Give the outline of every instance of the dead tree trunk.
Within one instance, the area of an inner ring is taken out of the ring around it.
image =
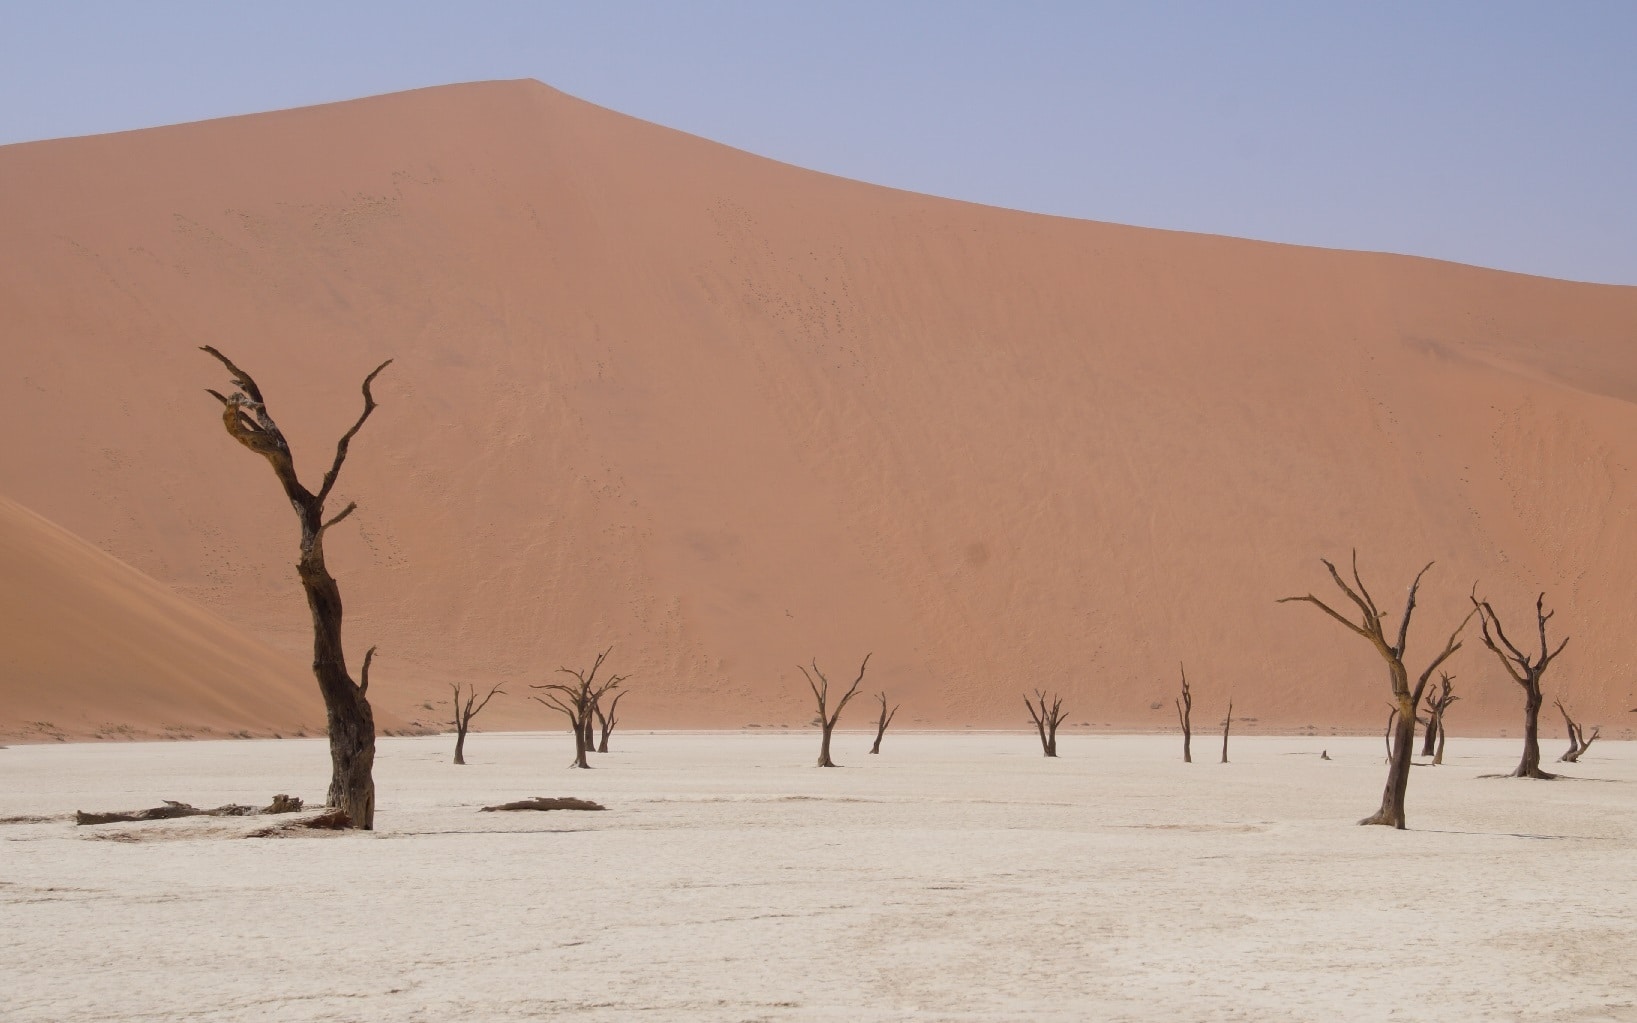
[[[1490,603],[1477,599],[1475,586],[1471,598],[1475,612],[1479,613],[1484,643],[1498,658],[1511,676],[1525,691],[1524,751],[1519,765],[1511,776],[1544,779],[1556,777],[1540,769],[1539,728],[1538,718],[1543,699],[1541,681],[1546,669],[1567,644],[1568,636],[1554,649],[1550,649],[1546,635],[1547,623],[1555,612],[1543,611],[1544,592],[1537,597],[1536,610],[1539,650],[1538,655],[1526,654],[1510,641]]]
[[[1573,719],[1560,700],[1554,700],[1564,719],[1570,744],[1569,749],[1559,758],[1559,762],[1576,763],[1600,734],[1600,729],[1595,727],[1590,737],[1586,737],[1583,728]]]
[[[878,694],[880,707],[875,738],[869,753],[875,755],[879,754],[882,738],[900,706],[894,705],[889,713],[887,694],[883,691]]]
[[[1181,671],[1181,696],[1176,700],[1176,704],[1183,736],[1183,759],[1185,763],[1191,763],[1191,694],[1184,667],[1179,664]]]
[[[1048,706],[1046,694],[1037,689],[1034,695],[1039,707],[1026,696],[1024,698],[1025,704],[1036,727],[1042,745],[1044,757],[1057,758],[1057,730],[1065,715],[1062,706],[1062,697],[1056,694],[1052,694],[1052,701]]]
[[[326,568],[322,544],[324,533],[352,513],[358,507],[352,502],[326,520],[325,507],[348,452],[349,444],[376,407],[370,385],[391,359],[376,367],[362,382],[364,409],[354,424],[338,441],[335,454],[317,492],[309,491],[298,479],[287,440],[271,416],[256,382],[214,347],[205,346],[201,349],[222,363],[230,373],[236,389],[230,397],[212,389],[208,392],[223,405],[223,421],[230,436],[267,459],[297,516],[301,535],[297,568],[310,611],[314,633],[313,671],[326,706],[332,769],[327,805],[343,809],[355,828],[372,830],[375,798],[372,771],[375,748],[375,732],[372,709],[367,698],[368,672],[375,648],[366,653],[358,684],[353,682],[346,666],[342,638],[343,607],[338,585]]]
[[[471,722],[495,695],[504,694],[501,687],[504,683],[496,684],[478,703],[475,684],[462,700],[462,684],[458,682],[452,684],[454,713],[452,721],[457,731],[457,740],[454,752],[453,763],[459,765],[466,765],[463,753],[466,739]]]
[[[1423,746],[1422,754],[1432,756],[1433,766],[1441,765],[1445,740],[1444,717],[1449,706],[1461,698],[1453,693],[1453,676],[1445,672],[1440,672],[1440,690],[1436,693],[1429,689],[1425,699],[1425,704],[1428,710],[1428,720],[1426,740]]]
[[[571,768],[589,769],[587,755],[590,750],[591,730],[588,726],[595,706],[606,693],[617,688],[626,676],[613,675],[600,684],[596,680],[596,674],[611,651],[612,646],[597,655],[590,671],[560,668],[559,672],[574,677],[575,683],[531,684],[529,688],[542,691],[531,698],[564,714],[568,718],[570,732],[574,740],[576,753]]]
[[[857,677],[832,710],[828,709],[828,680],[813,660],[811,675],[805,667],[798,665],[807,681],[816,700],[818,713],[816,721],[821,730],[821,747],[817,761],[817,767],[837,767],[830,754],[832,733],[846,704],[856,695],[868,664],[871,654],[866,654]]]
[[[1220,763],[1225,764],[1229,762],[1228,757],[1228,753],[1229,733],[1231,725],[1232,715],[1232,701],[1230,697],[1227,709],[1227,713],[1224,720],[1223,739]]]
[[[609,739],[617,724],[617,704],[625,694],[623,690],[615,694],[605,713],[600,700],[592,707],[600,730],[600,735],[597,749],[597,753],[609,753]]]
[[[1412,687],[1403,658],[1419,585],[1431,562],[1418,573],[1410,587],[1395,642],[1388,642],[1383,627],[1383,616],[1359,576],[1355,549],[1352,564],[1353,587],[1344,582],[1332,562],[1321,559],[1335,584],[1359,610],[1362,619],[1356,624],[1313,595],[1283,598],[1278,602],[1306,602],[1314,604],[1334,620],[1370,643],[1387,664],[1397,717],[1390,748],[1388,777],[1380,808],[1376,813],[1360,821],[1360,825],[1383,825],[1401,829],[1405,828],[1405,797],[1412,759],[1416,718],[1415,712],[1431,674],[1461,647],[1459,637],[1475,611],[1468,614],[1450,635],[1442,651],[1435,657]]]

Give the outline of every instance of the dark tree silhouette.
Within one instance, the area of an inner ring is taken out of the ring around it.
[[[627,690],[616,691],[605,712],[600,697],[593,705],[593,712],[600,731],[599,741],[596,748],[597,753],[609,753],[609,740],[618,722],[617,715],[617,706]]]
[[[889,713],[887,694],[883,691],[878,694],[880,710],[874,742],[869,752],[872,755],[879,754],[882,739],[900,705],[894,705]]]
[[[1184,667],[1179,663],[1181,671],[1181,694],[1176,703],[1183,736],[1183,759],[1185,763],[1191,763],[1191,694]]]
[[[1389,759],[1389,771],[1380,809],[1374,814],[1360,821],[1360,825],[1383,825],[1401,829],[1405,827],[1405,797],[1412,759],[1416,719],[1415,712],[1431,674],[1460,648],[1459,636],[1476,610],[1466,616],[1450,635],[1442,650],[1429,664],[1412,687],[1403,658],[1419,585],[1431,562],[1418,573],[1409,589],[1395,642],[1389,642],[1384,631],[1382,614],[1358,574],[1356,549],[1352,557],[1353,587],[1347,584],[1330,561],[1321,559],[1333,581],[1360,612],[1360,621],[1355,623],[1312,594],[1282,598],[1278,602],[1311,602],[1334,620],[1372,645],[1387,664],[1397,717]]]
[[[817,703],[817,723],[821,730],[821,747],[817,762],[818,767],[836,767],[830,753],[832,733],[846,704],[856,695],[865,673],[871,655],[866,653],[857,676],[851,686],[841,697],[832,710],[828,707],[829,687],[828,679],[813,660],[811,673],[804,667],[797,665],[808,682]]]
[[[1525,692],[1524,750],[1519,765],[1511,776],[1544,779],[1556,777],[1540,768],[1539,730],[1538,718],[1543,699],[1541,681],[1546,669],[1567,644],[1568,636],[1554,649],[1550,649],[1546,635],[1547,623],[1555,612],[1543,611],[1544,592],[1537,597],[1536,612],[1540,653],[1533,655],[1526,653],[1513,644],[1505,634],[1500,621],[1489,602],[1477,599],[1475,586],[1471,598],[1475,612],[1480,616],[1483,643],[1497,656],[1512,678]]]
[[[1223,740],[1220,763],[1225,764],[1229,762],[1228,757],[1228,751],[1229,733],[1231,725],[1232,715],[1232,698],[1229,699],[1226,715],[1224,719]]]
[[[597,655],[589,671],[560,667],[559,672],[573,677],[576,681],[569,683],[532,684],[529,688],[541,691],[531,698],[564,714],[568,719],[570,731],[575,743],[575,757],[570,767],[585,769],[590,767],[587,757],[591,732],[589,725],[595,705],[608,692],[618,687],[626,676],[612,675],[599,684],[595,677],[611,651],[611,647]]]
[[[1024,702],[1035,725],[1042,745],[1044,757],[1057,758],[1057,729],[1066,714],[1062,709],[1062,697],[1057,694],[1052,694],[1051,702],[1048,706],[1046,694],[1039,690],[1035,690],[1035,702],[1025,695]]]
[[[1584,730],[1571,716],[1560,700],[1554,700],[1564,719],[1570,744],[1569,749],[1557,759],[1561,762],[1576,763],[1598,737],[1601,729],[1594,726],[1590,738],[1586,736]]]
[[[1444,718],[1449,706],[1461,698],[1453,692],[1453,676],[1446,672],[1440,672],[1440,688],[1435,692],[1430,686],[1425,696],[1425,705],[1428,711],[1426,739],[1421,755],[1431,755],[1433,766],[1442,765],[1446,736]]]
[[[377,406],[370,389],[375,377],[393,361],[387,359],[366,376],[361,386],[365,406],[354,424],[337,442],[335,455],[316,492],[307,489],[298,478],[288,442],[268,410],[261,391],[253,378],[211,345],[201,348],[228,369],[235,389],[231,395],[207,391],[223,405],[223,421],[229,435],[250,450],[267,458],[301,525],[297,570],[312,617],[314,636],[313,671],[325,703],[332,770],[326,805],[343,810],[353,828],[372,830],[376,796],[372,776],[375,742],[374,714],[367,698],[369,668],[376,648],[366,652],[358,683],[354,683],[346,666],[342,638],[343,607],[339,587],[326,568],[323,547],[323,533],[350,515],[358,506],[352,501],[332,517],[325,518],[325,506],[347,456],[350,442]]]
[[[478,701],[476,688],[473,684],[463,698],[463,687],[460,682],[452,683],[453,697],[452,701],[454,715],[452,720],[457,732],[457,740],[454,752],[453,763],[457,765],[465,765],[463,750],[471,722],[486,706],[495,695],[504,695],[501,683],[494,685],[482,699]]]

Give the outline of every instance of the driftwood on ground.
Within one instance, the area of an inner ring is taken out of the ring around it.
[[[307,830],[347,830],[353,826],[353,822],[344,809],[337,807],[330,807],[311,817],[294,819],[258,829],[250,833],[245,837],[256,838],[278,837],[285,834]]]
[[[165,800],[162,806],[133,811],[94,813],[76,811],[76,825],[95,825],[120,822],[136,822],[174,819],[198,816],[211,816],[220,817],[291,813],[303,810],[303,801],[298,797],[292,797],[286,794],[276,794],[268,806],[260,808],[234,804],[228,804],[210,809],[202,809],[180,802]]]
[[[480,812],[509,811],[520,811],[577,810],[596,811],[607,810],[605,806],[592,801],[573,797],[535,797],[535,798],[516,801],[493,806],[482,807]]]

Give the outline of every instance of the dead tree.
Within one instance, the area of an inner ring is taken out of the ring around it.
[[[583,745],[587,753],[595,752],[595,746],[596,731],[595,718],[596,702],[595,699],[589,711],[584,717],[583,726]]]
[[[828,707],[828,679],[816,665],[816,658],[812,663],[812,672],[798,665],[809,684],[817,703],[817,723],[821,730],[821,747],[817,762],[818,767],[836,767],[830,753],[832,733],[846,704],[857,694],[871,654],[866,654],[857,676],[849,689],[844,693],[832,711]]]
[[[1332,562],[1321,559],[1333,581],[1360,612],[1360,621],[1355,623],[1312,594],[1282,598],[1278,602],[1311,602],[1334,620],[1372,645],[1387,664],[1397,717],[1390,750],[1388,775],[1380,808],[1376,813],[1360,821],[1360,825],[1383,825],[1401,829],[1405,828],[1405,797],[1412,759],[1417,707],[1432,673],[1461,647],[1459,637],[1475,611],[1468,614],[1450,635],[1442,650],[1429,664],[1412,687],[1403,659],[1420,580],[1432,566],[1430,562],[1416,576],[1409,590],[1397,633],[1396,642],[1389,642],[1384,632],[1383,615],[1359,577],[1355,550],[1352,556],[1353,587],[1344,582]]]
[[[1576,763],[1600,734],[1600,728],[1594,726],[1592,733],[1588,739],[1581,725],[1575,722],[1560,700],[1554,700],[1564,719],[1570,744],[1569,749],[1557,759],[1561,762]]]
[[[1185,763],[1191,763],[1191,694],[1184,667],[1179,664],[1181,671],[1181,696],[1176,700],[1176,704],[1183,736],[1183,759]]]
[[[611,647],[597,655],[589,671],[559,667],[559,672],[574,677],[574,683],[531,684],[529,688],[542,691],[531,698],[564,714],[568,719],[570,730],[575,742],[575,757],[570,767],[588,769],[587,755],[589,751],[591,732],[590,726],[595,704],[608,692],[618,687],[626,676],[613,675],[599,684],[595,676],[611,651]]]
[[[1228,751],[1229,733],[1231,725],[1232,715],[1232,699],[1230,698],[1227,709],[1227,711],[1224,721],[1223,740],[1220,763],[1225,764],[1229,762],[1228,757]]]
[[[1534,655],[1527,654],[1514,645],[1505,634],[1500,621],[1489,602],[1477,599],[1475,586],[1471,598],[1475,612],[1479,614],[1484,644],[1496,655],[1515,682],[1523,688],[1525,695],[1524,749],[1519,765],[1511,776],[1544,779],[1556,777],[1539,767],[1540,758],[1538,718],[1543,699],[1541,680],[1546,669],[1567,644],[1568,636],[1555,649],[1550,649],[1546,634],[1547,622],[1556,613],[1543,611],[1544,592],[1537,597],[1536,607],[1539,653]]]
[[[1062,706],[1062,696],[1053,693],[1051,704],[1047,704],[1047,695],[1036,689],[1034,703],[1025,695],[1024,702],[1035,725],[1042,745],[1044,757],[1057,758],[1057,730],[1065,715]]]
[[[609,739],[617,724],[617,703],[627,694],[625,689],[615,693],[605,712],[600,696],[594,703],[592,708],[600,733],[599,740],[596,747],[596,753],[609,753]]]
[[[1432,765],[1442,765],[1446,734],[1444,724],[1444,717],[1448,707],[1462,698],[1453,693],[1453,676],[1446,672],[1440,672],[1440,689],[1436,692],[1429,688],[1425,697],[1425,705],[1428,710],[1426,741],[1423,746],[1422,755],[1432,755]]]
[[[873,755],[879,754],[882,739],[900,705],[894,705],[889,713],[887,694],[883,691],[877,694],[880,707],[875,738],[869,753]]]
[[[471,722],[495,695],[505,695],[501,686],[505,683],[495,684],[479,703],[475,686],[471,686],[463,701],[461,682],[452,683],[454,716],[452,721],[457,731],[457,740],[454,752],[453,763],[457,765],[465,765],[463,753],[464,746]]]
[[[325,566],[323,534],[351,514],[358,507],[354,501],[326,519],[325,507],[347,455],[350,442],[377,406],[370,389],[375,378],[392,360],[384,361],[365,377],[362,386],[364,408],[356,421],[337,442],[334,458],[315,493],[299,481],[288,442],[271,416],[256,381],[215,348],[206,345],[201,349],[226,366],[236,389],[230,396],[208,390],[223,405],[223,421],[229,435],[269,461],[300,523],[300,556],[296,566],[311,613],[314,633],[313,671],[326,706],[332,772],[326,805],[343,809],[355,828],[372,830],[375,798],[372,771],[375,748],[375,732],[372,709],[367,698],[368,672],[374,648],[366,653],[359,680],[355,685],[346,667],[342,637],[343,607],[338,585]]]
[[[1391,764],[1393,751],[1392,744],[1392,739],[1394,732],[1394,723],[1397,719],[1399,712],[1396,705],[1390,704],[1390,711],[1384,731],[1384,743],[1385,755],[1384,762]]]

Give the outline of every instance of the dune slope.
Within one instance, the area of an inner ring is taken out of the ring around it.
[[[272,649],[148,577],[9,500],[0,497],[0,641],[0,699],[6,707],[0,733],[14,738],[163,737],[217,736],[247,730],[292,733],[324,728],[323,709],[307,668],[296,658]]]
[[[899,725],[1018,725],[1024,689],[1064,690],[1073,723],[1167,727],[1179,661],[1188,664],[1200,720],[1217,721],[1230,692],[1248,727],[1376,728],[1385,715],[1386,678],[1373,651],[1310,608],[1273,601],[1330,586],[1317,559],[1359,549],[1364,579],[1395,616],[1411,576],[1430,560],[1410,653],[1420,663],[1463,615],[1475,581],[1520,635],[1541,590],[1572,640],[1547,686],[1612,736],[1637,718],[1627,591],[1637,568],[1630,518],[1637,439],[1637,289],[1572,284],[1404,257],[1300,248],[1043,217],[903,193],[795,169],[597,108],[530,81],[444,87],[289,112],[0,149],[0,350],[0,482],[12,496],[294,658],[304,655],[306,613],[293,573],[295,525],[267,467],[224,435],[209,388],[227,381],[196,345],[214,343],[256,375],[312,484],[357,411],[363,373],[393,356],[335,495],[362,507],[327,540],[356,650],[380,644],[376,689],[389,712],[420,713],[456,680],[513,682],[487,722],[539,726],[550,718],[519,694],[607,645],[636,690],[624,706],[634,725],[804,725],[812,712],[796,664],[812,659],[842,683],[873,650],[867,685],[905,703]],[[1465,697],[1450,715],[1453,730],[1517,729],[1519,694],[1472,635],[1450,666]]]

